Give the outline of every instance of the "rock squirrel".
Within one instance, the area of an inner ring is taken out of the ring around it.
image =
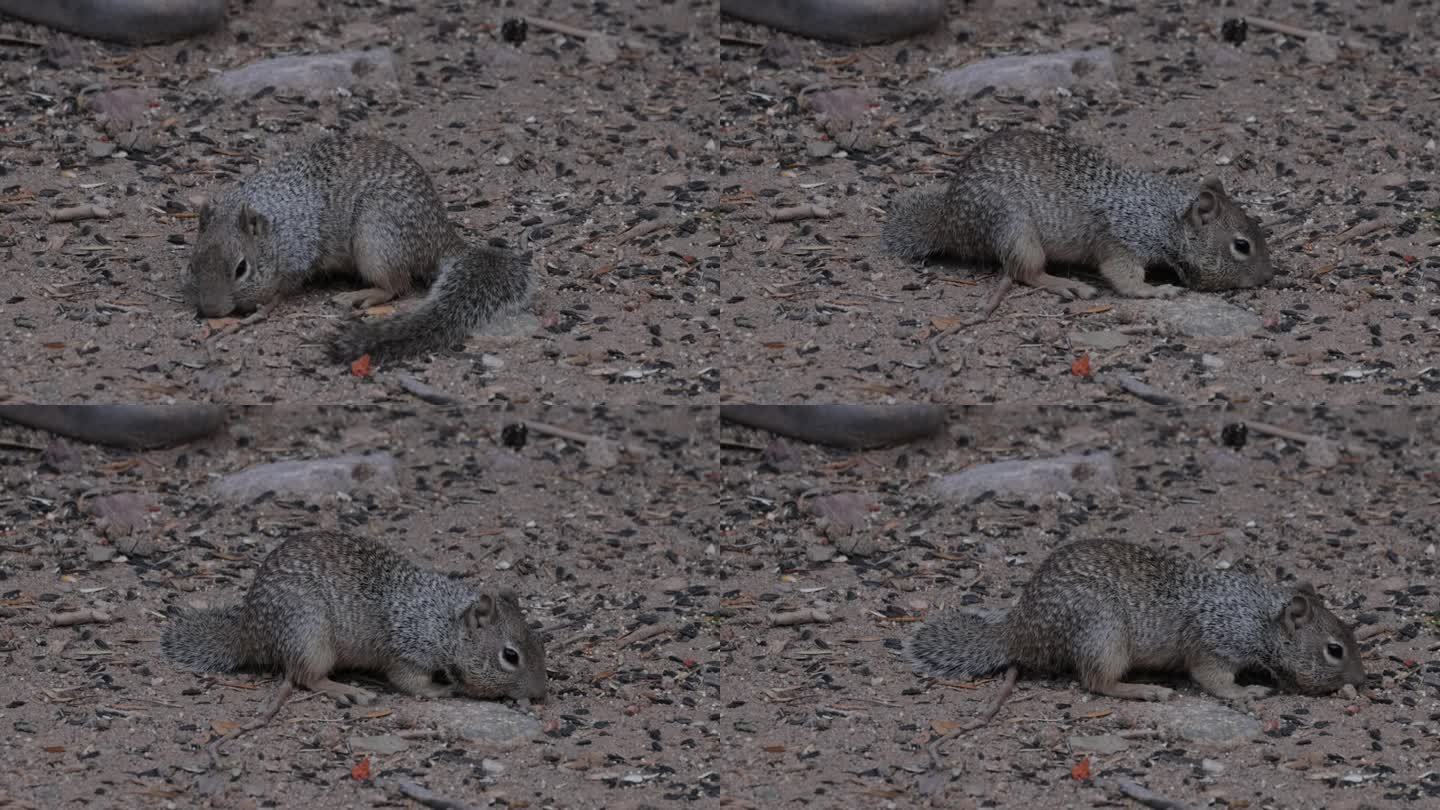
[[[350,361],[368,353],[376,361],[397,360],[451,347],[504,308],[523,303],[531,291],[529,259],[495,247],[468,244],[457,234],[428,175],[413,157],[393,143],[366,136],[335,135],[324,137],[252,175],[218,199],[202,205],[198,234],[184,287],[186,296],[205,317],[222,317],[236,311],[248,312],[291,294],[316,277],[336,272],[356,274],[371,287],[336,297],[355,307],[372,307],[409,292],[415,284],[431,286],[425,302],[412,312],[375,321],[354,323],[330,339],[327,353],[334,362]]]
[[[1171,178],[1121,166],[1083,145],[1053,134],[1009,128],[980,140],[961,160],[948,187],[907,193],[892,203],[882,234],[886,251],[909,259],[944,253],[962,260],[1001,264],[1006,276],[975,324],[991,315],[1014,281],[1048,289],[1066,298],[1091,298],[1097,292],[1091,285],[1046,273],[1047,261],[1095,267],[1119,294],[1131,297],[1172,297],[1181,291],[1174,285],[1148,285],[1143,274],[1148,266],[1169,265],[1192,290],[1212,290],[1260,286],[1274,276],[1265,239],[1257,222],[1227,196],[1219,179],[1210,176],[1193,189]]]
[[[382,672],[395,687],[414,696],[437,697],[458,693],[474,697],[544,700],[548,687],[542,639],[528,628],[515,594],[508,590],[482,591],[418,566],[379,542],[337,532],[316,532],[286,540],[264,559],[247,594],[238,605],[182,613],[163,636],[162,649],[179,666],[190,671],[282,670],[289,684],[325,692],[345,704],[368,705],[376,696],[368,690],[330,680],[330,673],[344,669]]]
[[[1244,669],[1268,670],[1281,688],[1319,696],[1348,684],[1363,688],[1366,678],[1353,632],[1325,607],[1312,586],[1304,581],[1291,588],[1274,587],[1245,572],[1215,570],[1183,558],[1117,540],[1085,540],[1060,547],[1041,563],[1012,608],[973,613],[953,611],[928,620],[906,644],[906,652],[917,671],[942,678],[980,677],[1010,666],[1034,672],[1075,672],[1086,690],[1127,699],[1166,700],[1174,691],[1163,686],[1122,682],[1121,677],[1131,671],[1186,672],[1202,689],[1220,698],[1242,702],[1270,693],[1266,686],[1237,686],[1235,676]]]

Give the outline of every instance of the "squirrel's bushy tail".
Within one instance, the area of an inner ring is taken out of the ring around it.
[[[162,638],[162,649],[167,657],[183,669],[201,672],[228,672],[242,669],[254,663],[244,641],[243,628],[243,607],[239,604],[226,607],[190,610],[176,617]]]
[[[905,644],[905,652],[915,669],[922,674],[951,679],[976,678],[994,673],[1012,663],[1008,654],[1005,633],[1006,610],[987,611],[948,611],[925,622]]]
[[[906,258],[922,258],[942,250],[941,238],[948,226],[944,219],[944,202],[945,192],[943,187],[909,192],[896,197],[890,204],[882,231],[882,239],[885,250],[889,255]]]
[[[446,260],[423,303],[411,312],[375,321],[354,323],[332,337],[327,351],[333,362],[350,362],[368,353],[374,361],[391,361],[446,349],[465,340],[474,330],[489,321],[501,309],[523,303],[531,289],[530,257],[488,246],[467,246],[464,251]]]

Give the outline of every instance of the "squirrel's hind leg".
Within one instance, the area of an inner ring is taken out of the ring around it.
[[[451,694],[452,689],[433,682],[431,672],[404,661],[396,661],[386,669],[387,678],[394,687],[408,694],[420,697],[433,698],[445,697]]]
[[[1046,289],[1066,299],[1087,299],[1095,297],[1097,291],[1094,286],[1075,280],[1056,276],[1046,272],[1047,256],[1040,234],[1033,224],[1027,220],[1008,230],[1003,247],[999,252],[1005,273],[1016,281],[1029,286]]]
[[[1262,686],[1239,686],[1235,681],[1236,671],[1234,667],[1221,660],[1208,657],[1189,666],[1189,674],[1192,680],[1208,693],[1222,699],[1244,703],[1252,699],[1265,697],[1272,692],[1269,688]]]
[[[413,223],[403,222],[392,213],[373,208],[359,216],[351,246],[355,271],[368,287],[334,296],[332,300],[356,308],[367,308],[379,305],[409,293],[417,282],[428,284],[438,271],[439,251],[427,240],[416,240]]]
[[[1131,657],[1123,640],[1097,626],[1096,631],[1090,634],[1089,643],[1082,643],[1075,652],[1076,666],[1082,685],[1094,693],[1130,700],[1161,701],[1169,700],[1176,693],[1172,689],[1156,685],[1125,682],[1121,679],[1131,667]]]

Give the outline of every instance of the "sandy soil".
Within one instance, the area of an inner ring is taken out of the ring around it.
[[[652,4],[642,24],[629,25],[618,11],[577,13],[559,3],[527,2],[502,12],[487,4],[380,4],[279,3],[263,9],[239,3],[229,31],[193,41],[138,50],[53,35],[32,26],[0,22],[0,32],[44,47],[0,46],[0,82],[9,90],[0,113],[0,202],[6,214],[0,237],[6,292],[0,300],[0,338],[7,346],[2,396],[97,401],[196,399],[235,401],[370,400],[393,388],[393,373],[364,379],[324,360],[317,342],[348,311],[328,300],[344,283],[290,300],[269,320],[236,330],[231,322],[202,322],[179,300],[179,285],[196,229],[191,195],[215,190],[325,132],[343,130],[382,135],[409,149],[431,173],[453,217],[473,240],[499,238],[515,246],[527,230],[540,289],[529,312],[505,337],[474,337],[463,352],[413,364],[422,382],[481,403],[492,397],[625,400],[700,397],[719,388],[718,263],[700,226],[714,169],[704,151],[706,111],[691,105],[710,93],[687,66],[714,49],[714,42],[689,36],[708,15],[702,3]],[[382,46],[396,50],[400,82],[312,100],[275,93],[240,99],[218,98],[205,83],[215,73],[270,56]],[[519,47],[502,44],[493,28],[521,13],[562,18],[575,25],[614,30],[636,46],[608,66],[586,61],[575,41],[534,30]],[[152,145],[141,153],[101,129],[91,99],[117,88],[139,88],[151,103],[140,130]],[[96,202],[113,211],[109,220],[49,224],[49,209]],[[621,240],[629,227],[657,217],[672,223],[644,237]],[[574,222],[535,228],[570,213]]]
[[[1440,345],[1440,261],[1435,178],[1440,100],[1435,94],[1437,17],[1431,7],[1365,1],[1306,15],[1268,3],[1113,4],[1103,13],[1090,4],[1004,2],[966,13],[955,3],[949,32],[858,51],[790,39],[797,64],[782,68],[744,45],[725,49],[727,129],[717,161],[729,171],[722,192],[726,314],[731,346],[722,394],[732,401],[979,401],[1092,399],[1098,390],[1066,381],[1072,361],[1088,351],[1092,368],[1130,369],[1157,387],[1188,398],[1292,396],[1360,401],[1438,391],[1433,356]],[[947,339],[938,355],[928,345],[933,334],[976,312],[995,284],[995,272],[935,259],[924,265],[880,255],[877,238],[887,201],[908,188],[942,183],[952,156],[986,133],[1012,125],[1066,132],[1134,165],[1195,180],[1213,172],[1271,230],[1270,249],[1280,274],[1264,289],[1211,294],[1260,316],[1265,325],[1253,335],[1225,342],[1171,336],[1157,305],[1102,292],[1097,299],[1070,304],[1032,289],[1011,297],[989,322]],[[936,74],[988,56],[1104,46],[1115,50],[1118,81],[1028,100],[992,93],[968,100],[940,96],[926,84]],[[1239,48],[1218,41],[1221,18],[1249,12],[1335,33],[1347,42],[1336,64],[1308,63],[1294,41],[1253,31]],[[840,148],[815,108],[837,104],[863,112],[848,136],[862,148]],[[762,214],[767,208],[818,203],[835,212],[831,219],[770,224]],[[762,28],[727,22],[725,31],[761,44],[770,38]],[[1397,225],[1358,238],[1347,229],[1374,219]],[[1122,334],[1120,346],[1087,347],[1085,334]],[[1219,360],[1214,368],[1199,365],[1204,353]],[[851,100],[820,102],[840,90]]]
[[[13,446],[47,438],[0,426],[4,508],[0,644],[6,678],[0,715],[8,772],[0,796],[2,806],[355,807],[385,801],[384,781],[408,780],[475,806],[658,806],[672,801],[713,802],[725,763],[720,680],[729,658],[714,619],[723,591],[713,484],[715,418],[710,410],[653,407],[625,416],[572,407],[413,412],[362,407],[247,409],[227,435],[187,448],[135,456],[77,446],[43,455]],[[374,706],[343,710],[317,697],[291,703],[273,724],[226,745],[214,770],[203,749],[212,736],[256,715],[270,692],[270,680],[242,675],[209,677],[178,672],[162,657],[157,643],[170,608],[237,600],[266,550],[286,535],[312,528],[341,528],[381,539],[426,565],[477,581],[514,587],[535,624],[559,627],[547,647],[552,700],[534,709],[542,726],[536,742],[504,747],[456,738],[444,731],[395,755],[370,755],[371,781],[352,779],[355,739],[438,726],[424,716],[445,706],[385,691]],[[207,487],[215,478],[265,461],[381,451],[395,455],[400,471],[398,486],[316,501],[270,497],[236,505],[216,501]],[[504,426],[534,418],[636,446],[608,470],[587,463],[581,447],[532,433],[520,451],[500,445]],[[130,536],[100,527],[86,503],[122,491],[150,495],[155,508]],[[49,628],[48,615],[75,609],[105,609],[113,623]],[[625,635],[655,625],[670,630],[634,643]]]
[[[777,443],[749,429],[724,428],[725,517],[737,548],[734,604],[742,617],[759,619],[773,612],[821,609],[834,621],[737,635],[737,666],[725,672],[726,726],[735,728],[736,774],[725,789],[746,807],[804,806],[1072,807],[1139,806],[1121,800],[1114,785],[1127,780],[1187,807],[1388,807],[1435,801],[1440,674],[1436,653],[1437,496],[1435,410],[1381,409],[1310,418],[1284,408],[1256,414],[1345,440],[1344,462],[1326,471],[1306,464],[1299,448],[1253,437],[1238,451],[1220,445],[1221,430],[1236,414],[1079,407],[956,408],[947,434],[920,445],[855,454]],[[1174,703],[1140,704],[1089,695],[1069,679],[1025,680],[993,724],[941,744],[937,768],[928,750],[938,737],[975,716],[997,686],[921,681],[900,658],[900,642],[929,611],[960,605],[1007,607],[1040,559],[1061,542],[1085,537],[1118,537],[1253,571],[1264,578],[1311,579],[1336,611],[1371,636],[1364,646],[1372,698],[1273,696],[1255,704],[1260,733],[1250,742],[1187,739],[1180,730],[1195,722],[1208,734],[1219,721],[1190,721],[1197,711],[1237,719],[1182,678]],[[936,497],[927,489],[935,477],[993,460],[1106,450],[1116,457],[1117,487],[1084,487],[1062,498],[987,498],[964,504]],[[819,502],[834,495],[858,500],[859,518],[852,534],[814,516]],[[1089,780],[1072,775],[1096,736],[1125,750],[1089,754]],[[857,539],[875,548],[864,558],[840,552]]]

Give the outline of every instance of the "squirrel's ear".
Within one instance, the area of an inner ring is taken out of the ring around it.
[[[493,597],[487,593],[479,596],[464,612],[463,621],[466,627],[472,629],[477,629],[489,623],[494,614],[495,606]]]
[[[246,233],[257,237],[267,235],[270,230],[270,223],[267,217],[254,209],[248,203],[241,205],[239,216],[239,226],[242,233]]]
[[[1313,615],[1313,608],[1311,599],[1302,593],[1296,593],[1282,610],[1280,618],[1281,625],[1286,631],[1292,633],[1309,624]]]
[[[1226,193],[1219,175],[1210,175],[1203,179],[1201,185],[1202,190],[1208,190],[1218,195],[1225,195]]]
[[[1318,594],[1313,584],[1308,581],[1299,581],[1295,587],[1295,589],[1298,593],[1305,594],[1318,598]]]
[[[1202,184],[1202,188],[1186,210],[1185,217],[1193,226],[1198,227],[1207,225],[1215,219],[1219,208],[1219,203],[1216,190]],[[1214,181],[1218,184],[1218,178]]]

